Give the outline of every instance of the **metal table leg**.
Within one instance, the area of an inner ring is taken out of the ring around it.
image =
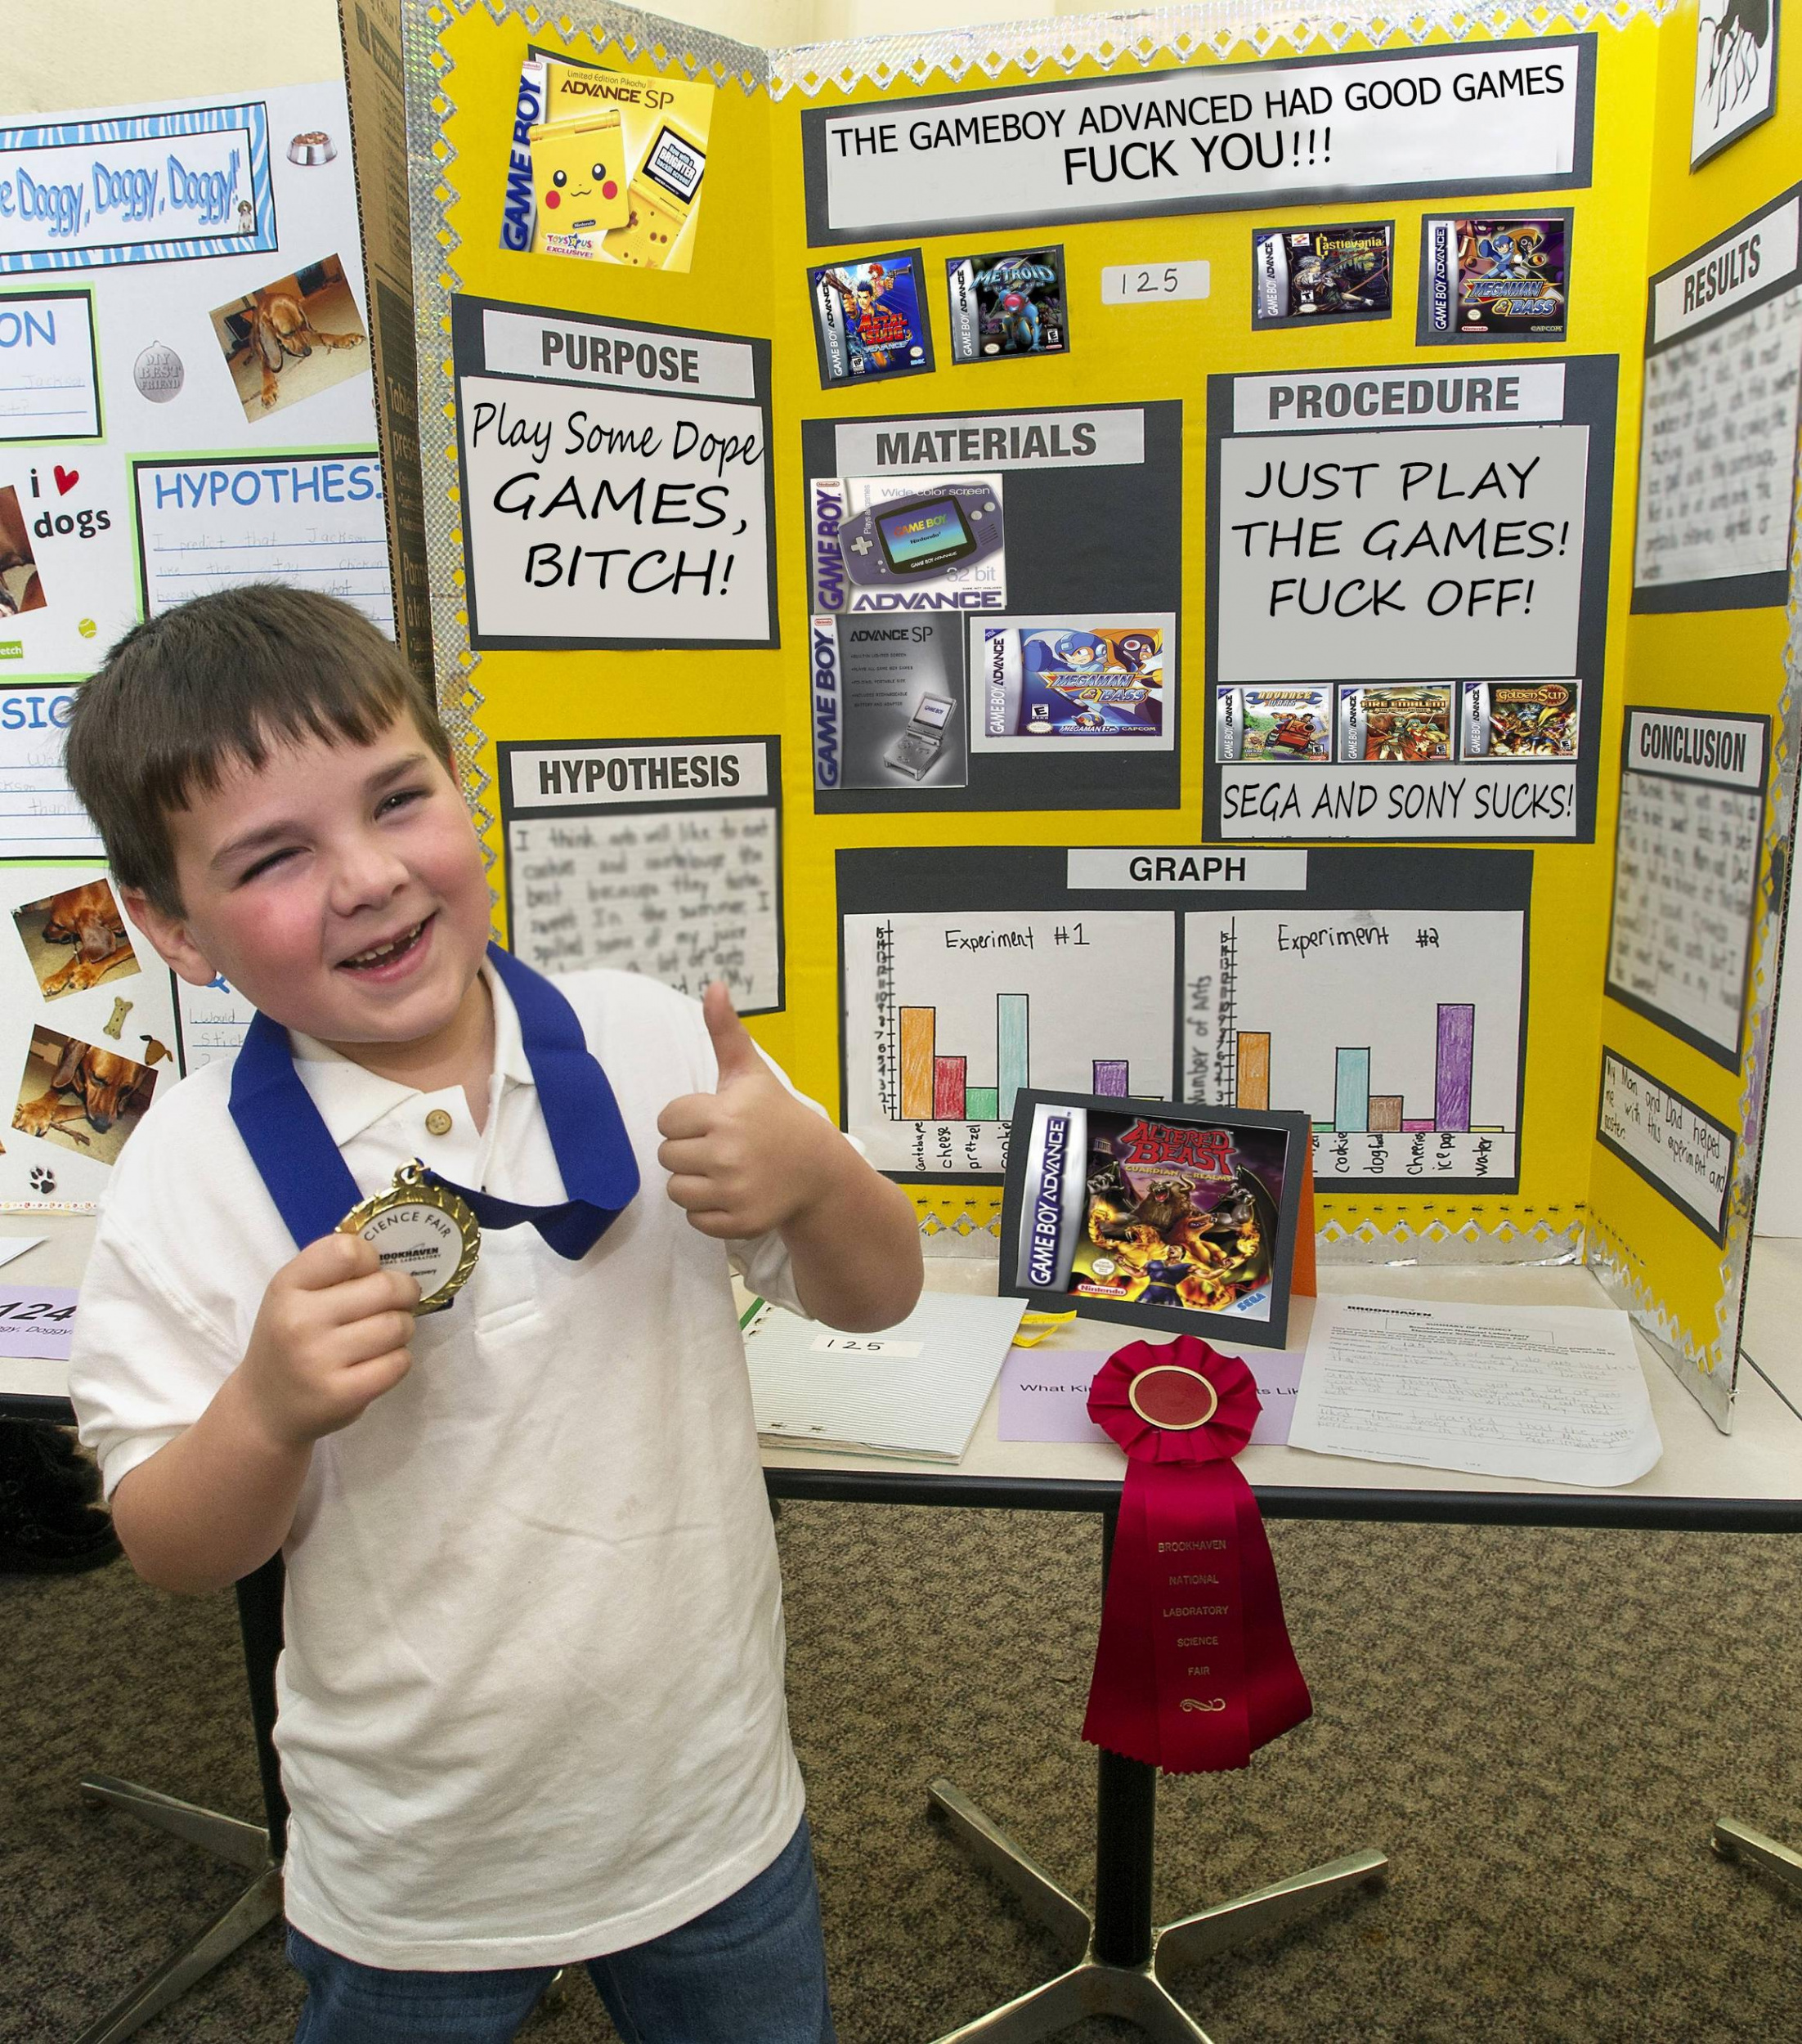
[[[1043,1984],[939,2038],[937,2044],[1036,2044],[1096,2014],[1124,2019],[1161,2044],[1211,2044],[1172,1991],[1170,1974],[1247,1942],[1359,1885],[1382,1882],[1389,1862],[1380,1852],[1360,1851],[1163,1926],[1154,1927],[1152,1913],[1156,1769],[1104,1750],[1098,1755],[1096,1908],[1092,1917],[1024,1851],[942,1777],[929,1785],[929,1804],[984,1870],[1008,1888],[1026,1913],[1052,1934],[1073,1965]],[[1114,1513],[1103,1518],[1103,1575],[1111,1553]]]
[[[235,1586],[265,1809],[266,1826],[253,1825],[110,1777],[85,1777],[80,1786],[85,1795],[253,1873],[252,1883],[229,1907],[80,2034],[76,2044],[114,2044],[136,2033],[266,1925],[280,1916],[283,1907],[282,1868],[288,1813],[272,1740],[276,1712],[274,1676],[280,1645],[284,1567],[279,1555]]]
[[[1777,1841],[1735,1820],[1724,1818],[1715,1821],[1710,1840],[1716,1854],[1728,1861],[1748,1860],[1791,1889],[1802,1891],[1802,1856]]]

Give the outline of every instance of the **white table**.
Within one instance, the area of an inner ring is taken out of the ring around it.
[[[1802,1373],[1784,1336],[1802,1305],[1802,1248],[1766,1259],[1773,1291],[1752,1299],[1746,1342],[1760,1368],[1741,1370],[1734,1433],[1724,1437],[1647,1342],[1638,1342],[1665,1451],[1655,1469],[1630,1485],[1604,1491],[1320,1455],[1284,1446],[1248,1447],[1239,1463],[1268,1517],[1755,1531],[1802,1531]],[[1169,1988],[1171,1972],[1258,1934],[1351,1887],[1383,1877],[1387,1859],[1366,1849],[1159,1929],[1151,1920],[1156,1771],[1105,1752],[1099,1755],[1096,1908],[1093,1917],[946,1781],[930,1784],[930,1801],[964,1845],[1063,1945],[1073,1963],[1051,1981],[953,2033],[939,2044],[1029,2044],[1092,2014],[1111,2014],[1171,2044],[1208,2044]],[[963,1460],[953,1468],[806,1450],[764,1451],[765,1478],[773,1497],[1100,1512],[1105,1558],[1119,1498],[1123,1459],[1111,1445],[1004,1442],[997,1435],[997,1387]],[[117,2044],[280,1909],[280,1845],[285,1816],[271,1745],[273,1665],[279,1643],[280,1561],[239,1586],[270,1826],[258,1829],[116,1782],[92,1785],[107,1800],[245,1863],[257,1880],[231,1911],[91,2028],[78,2044]],[[1325,1274],[1328,1290],[1481,1304],[1607,1305],[1600,1285],[1579,1266],[1333,1266]],[[78,1284],[92,1230],[85,1218],[0,1216],[0,1232],[49,1237],[4,1269],[13,1276],[55,1284]],[[67,1419],[66,1373],[61,1365],[0,1361],[0,1413]],[[935,1290],[993,1293],[994,1264],[931,1259],[927,1281]],[[1117,1324],[1077,1320],[1044,1346],[1110,1351],[1133,1336]],[[1763,1835],[1728,1829],[1716,1842],[1769,1862]],[[1289,1341],[1305,1347],[1314,1302],[1293,1303]]]

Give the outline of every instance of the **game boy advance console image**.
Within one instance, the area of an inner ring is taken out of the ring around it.
[[[872,508],[847,521],[841,529],[840,543],[845,567],[852,580],[866,586],[908,581],[994,552],[1003,545],[1003,527],[998,492],[986,485],[950,484],[930,495]]]
[[[921,696],[909,724],[885,758],[886,764],[913,780],[921,780],[939,758],[955,704],[954,697],[928,692]]]

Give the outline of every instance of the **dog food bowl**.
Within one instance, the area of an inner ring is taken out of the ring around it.
[[[321,130],[295,135],[289,145],[287,152],[289,161],[301,166],[318,166],[334,160],[336,150],[329,136]]]

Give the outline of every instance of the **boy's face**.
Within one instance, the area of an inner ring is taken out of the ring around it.
[[[169,818],[182,913],[168,917],[128,890],[126,905],[167,961],[186,981],[204,985],[219,974],[273,1020],[336,1046],[422,1042],[448,1026],[474,984],[488,940],[489,890],[480,847],[456,784],[405,713],[368,745],[308,739],[276,746],[259,770],[234,761],[217,787]]]

